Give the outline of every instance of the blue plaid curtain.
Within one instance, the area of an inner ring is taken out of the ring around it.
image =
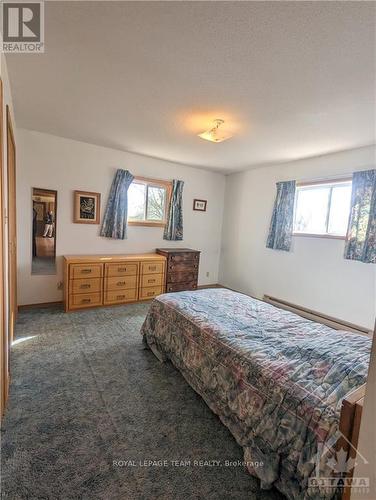
[[[295,194],[296,181],[288,181],[286,182],[277,182],[277,193],[274,205],[272,217],[266,247],[279,250],[289,251],[291,247],[293,228]]]
[[[165,226],[163,238],[166,240],[183,240],[183,214],[182,197],[184,182],[179,180],[173,180],[172,193],[168,212],[168,216],[166,226]]]
[[[345,259],[357,260],[366,263],[376,263],[376,169],[371,170],[357,172],[353,173],[352,186],[351,209],[348,228],[345,247]]]
[[[128,199],[127,197],[128,189],[134,178],[132,174],[127,170],[118,169],[113,180],[101,228],[100,235],[104,237],[116,239],[126,239],[127,227]]]

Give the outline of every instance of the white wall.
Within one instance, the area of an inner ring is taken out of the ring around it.
[[[57,289],[57,284],[62,278],[62,254],[112,254],[146,252],[154,251],[156,247],[190,247],[202,251],[200,263],[199,284],[217,283],[218,279],[218,270],[225,183],[225,176],[207,171],[138,155],[92,145],[37,132],[19,129],[17,146],[18,162],[17,176],[18,254],[18,274],[19,304],[31,304],[62,300],[62,292]],[[73,189],[98,192],[102,194],[102,215],[116,168],[128,169],[135,175],[169,180],[175,178],[185,181],[183,196],[184,212],[184,242],[170,242],[163,240],[163,228],[129,226],[127,240],[112,240],[98,236],[99,226],[73,223]],[[57,276],[41,276],[31,275],[31,254],[32,214],[31,193],[33,187],[58,190],[57,209]],[[206,212],[192,211],[193,198],[208,199]]]
[[[225,180],[223,175],[130,153],[100,147],[33,131],[19,129],[17,138],[18,168],[18,267],[19,304],[27,304],[61,300],[62,292],[57,289],[57,284],[62,278],[62,254],[128,253],[153,251],[157,246],[186,246],[202,250],[199,284],[218,283],[261,297],[266,293],[371,328],[375,317],[376,266],[344,260],[342,240],[294,237],[292,253],[269,250],[265,245],[275,194],[275,182],[283,180],[306,180],[339,176],[375,166],[375,146],[233,174],[226,177],[225,209],[222,234],[222,255],[219,261]],[[162,228],[128,227],[128,240],[118,241],[98,237],[99,226],[72,224],[73,206],[72,193],[74,189],[102,192],[102,214],[115,169],[126,168],[137,175],[166,179],[179,178],[184,180],[184,242],[167,242],[162,239]],[[54,276],[31,276],[31,187],[56,189],[58,193],[58,220],[57,241],[58,273]],[[192,211],[192,202],[195,197],[208,200],[207,213]]]
[[[235,289],[260,297],[267,294],[373,329],[376,307],[376,266],[343,259],[344,240],[301,237],[294,237],[292,252],[275,251],[265,247],[276,189],[275,182],[287,180],[311,180],[352,173],[356,170],[375,168],[376,147],[367,147],[359,149],[248,171],[227,176],[226,184],[225,207],[223,229],[222,249],[219,279],[221,283]]]

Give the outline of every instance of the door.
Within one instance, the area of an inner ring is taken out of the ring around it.
[[[4,412],[8,393],[9,378],[8,373],[8,340],[6,335],[5,312],[4,274],[4,204],[3,181],[3,136],[3,91],[2,82],[0,78],[0,352],[0,419]]]
[[[16,151],[13,130],[9,108],[7,105],[7,164],[8,186],[8,277],[9,305],[8,312],[9,316],[8,351],[13,339],[15,323],[17,315],[17,250],[16,227]]]

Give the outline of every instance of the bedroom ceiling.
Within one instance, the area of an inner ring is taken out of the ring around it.
[[[229,172],[367,145],[375,142],[375,2],[59,2],[45,2],[45,32],[46,52],[42,55],[6,55],[18,126],[105,146],[225,172]],[[215,118],[222,118],[234,137],[218,144],[202,140],[196,135],[210,127]]]

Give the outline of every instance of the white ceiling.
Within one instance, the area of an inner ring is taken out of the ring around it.
[[[7,55],[8,65],[18,126],[105,146],[227,172],[367,145],[375,142],[375,2],[109,2],[45,2],[46,53],[42,55]],[[209,143],[197,137],[216,118],[223,118],[235,136],[219,144]]]

